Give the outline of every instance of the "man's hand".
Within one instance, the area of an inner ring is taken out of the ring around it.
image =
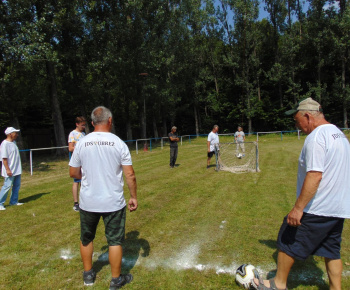
[[[6,169],[6,172],[7,176],[12,177],[13,175],[12,171],[10,169]]]
[[[301,225],[301,223],[300,221],[303,215],[303,211],[301,210],[299,210],[294,207],[293,208],[290,212],[287,217],[287,223],[291,226],[296,227]]]
[[[135,198],[130,198],[128,204],[128,208],[130,212],[135,211],[137,209],[138,205],[137,199]]]

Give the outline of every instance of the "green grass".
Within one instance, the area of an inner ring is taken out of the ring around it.
[[[132,152],[133,162],[137,178],[139,207],[136,212],[127,214],[126,239],[124,250],[123,271],[134,274],[134,281],[124,289],[240,289],[235,285],[233,273],[240,264],[249,263],[255,265],[264,277],[275,275],[277,253],[275,242],[282,219],[288,213],[295,201],[296,178],[298,157],[305,137],[284,136],[282,142],[276,134],[259,139],[260,173],[235,174],[227,172],[215,172],[214,167],[206,170],[206,138],[195,138],[185,141],[179,147],[178,168],[169,169],[169,147],[155,149],[147,152],[139,151],[138,155]],[[30,176],[28,169],[23,173],[20,200],[26,204],[19,207],[9,207],[0,213],[0,262],[1,268],[0,289],[83,289],[82,276],[82,266],[79,250],[79,214],[72,210],[71,181],[68,175],[68,161],[36,160],[35,156],[34,176]],[[329,289],[322,257],[311,257],[305,263],[295,263],[290,276],[289,289]],[[107,244],[104,235],[104,227],[101,221],[95,241],[94,268],[98,271],[96,284],[88,289],[105,289],[109,286],[110,270],[107,258]],[[343,289],[350,289],[350,257],[349,224],[346,220],[343,234],[342,253],[344,267],[343,276]],[[220,142],[232,142],[234,137],[222,137]],[[257,136],[248,136],[247,141],[255,141]]]

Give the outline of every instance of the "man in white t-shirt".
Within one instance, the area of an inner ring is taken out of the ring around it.
[[[69,136],[68,137],[68,148],[70,153],[73,153],[75,146],[79,140],[80,140],[85,136],[85,132],[84,132],[86,125],[86,120],[85,118],[81,116],[82,117],[76,117],[75,124],[76,122],[76,129],[70,132]],[[72,193],[73,197],[74,204],[73,206],[73,210],[78,211],[79,211],[79,207],[78,196],[79,185],[81,181],[80,179],[73,179]]]
[[[215,150],[218,149],[217,147],[219,143],[219,139],[218,132],[219,128],[218,125],[214,125],[212,131],[208,134],[207,145],[207,170],[210,166],[210,161],[212,157],[215,153]]]
[[[110,289],[116,289],[121,287],[132,280],[132,274],[121,275],[122,253],[122,244],[125,238],[126,203],[123,192],[123,172],[130,192],[130,198],[128,202],[128,207],[129,211],[134,211],[138,208],[137,197],[137,189],[136,180],[128,147],[120,138],[111,133],[112,125],[112,115],[109,109],[101,106],[93,110],[91,116],[94,132],[90,133],[76,144],[73,154],[69,163],[70,169],[70,176],[74,178],[81,179],[80,202],[81,244],[80,242],[80,250],[84,268],[83,277],[84,285],[93,285],[96,275],[92,266],[93,242],[100,217],[102,216],[105,226],[105,232],[109,248],[109,261],[111,266],[112,278],[110,285]]]
[[[0,151],[2,163],[2,169],[1,174],[5,179],[4,184],[0,192],[0,210],[5,210],[4,203],[6,201],[8,193],[12,186],[12,191],[10,200],[9,205],[22,205],[23,203],[18,203],[18,196],[21,183],[21,177],[22,169],[20,156],[18,148],[15,140],[17,139],[19,130],[12,127],[8,127],[5,131],[7,137],[1,144]]]
[[[286,114],[293,114],[296,125],[303,133],[308,134],[299,157],[299,163],[297,183],[297,198],[294,206],[290,212],[285,218],[279,232],[277,246],[279,250],[276,276],[269,280],[254,279],[253,286],[257,289],[266,289],[263,284],[274,289],[286,289],[288,276],[295,259],[304,260],[311,255],[324,257],[327,272],[329,279],[330,289],[341,289],[342,263],[340,255],[341,237],[345,218],[350,218],[350,147],[349,142],[345,135],[335,126],[326,121],[319,103],[308,97],[299,103],[295,109],[286,112]]]

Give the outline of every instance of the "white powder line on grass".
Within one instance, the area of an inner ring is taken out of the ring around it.
[[[234,261],[229,266],[219,265],[215,263],[204,264],[198,263],[198,256],[200,252],[200,248],[199,244],[193,244],[184,249],[184,251],[166,259],[162,259],[158,257],[152,258],[139,256],[137,260],[126,257],[123,257],[122,262],[123,266],[134,266],[136,265],[145,267],[150,269],[154,269],[160,267],[166,268],[178,271],[194,269],[199,271],[214,270],[216,274],[228,274],[234,276],[237,268],[241,265]],[[254,265],[258,271],[261,277],[265,279],[270,271],[274,271],[276,268],[276,264],[272,263],[273,264],[265,265],[263,269],[262,266]],[[69,249],[60,249],[60,257],[65,260],[69,260],[79,255],[74,253]],[[312,271],[305,270],[302,274],[298,274],[298,279],[305,281],[309,281],[315,279]],[[103,253],[99,252],[94,252],[94,258],[97,257],[97,260],[103,262],[108,262],[108,252]],[[343,271],[342,276],[345,277],[350,277],[350,271]],[[326,279],[326,273],[324,273],[323,279]],[[249,264],[249,261],[245,263]]]
[[[71,251],[70,249],[61,249],[60,254],[60,258],[64,259],[65,260],[69,260],[73,258],[74,256]]]

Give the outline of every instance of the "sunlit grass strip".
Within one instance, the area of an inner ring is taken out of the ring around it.
[[[260,164],[260,173],[235,174],[227,172],[215,172],[214,167],[206,170],[206,137],[201,137],[179,146],[178,165],[174,170],[169,168],[169,147],[132,155],[138,183],[139,207],[138,211],[127,216],[126,244],[124,248],[123,271],[130,271],[136,279],[125,289],[238,289],[234,282],[233,273],[241,263],[254,264],[264,276],[274,275],[276,252],[275,243],[279,227],[284,216],[288,213],[295,201],[297,161],[303,142],[293,135],[277,142],[274,138],[259,142]],[[72,210],[71,180],[68,176],[68,160],[57,161],[41,160],[46,166],[34,172],[34,177],[29,176],[29,172],[24,172],[20,200],[27,203],[20,207],[8,207],[6,211],[1,212],[0,261],[2,272],[0,283],[2,289],[83,289],[82,276],[82,266],[79,250],[79,215]],[[289,287],[293,289],[327,289],[326,276],[322,258],[309,258],[305,263],[297,263],[292,271]],[[104,235],[104,228],[101,222],[95,242],[94,266],[98,272],[96,282],[92,289],[105,289],[109,286],[110,272],[107,257],[107,245]],[[343,235],[342,252],[344,264],[343,289],[350,289],[349,266],[349,227],[346,221]]]

